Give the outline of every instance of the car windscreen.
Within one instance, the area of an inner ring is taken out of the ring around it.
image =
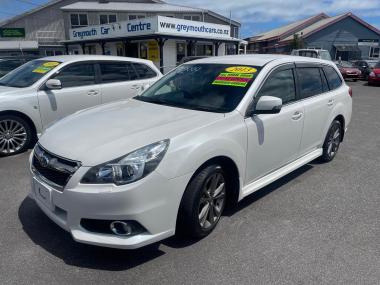
[[[28,87],[32,85],[40,79],[47,73],[57,67],[61,62],[54,61],[40,60],[35,60],[27,63],[12,71],[0,79],[0,86],[16,87],[21,88]]]
[[[247,91],[254,81],[261,69],[262,68],[256,66],[217,64],[184,64],[165,76],[140,96],[135,97],[135,99],[152,103],[182,108],[221,113],[230,112],[235,109],[245,95]]]
[[[299,56],[308,57],[314,58],[318,58],[318,55],[316,51],[299,51],[298,54]]]

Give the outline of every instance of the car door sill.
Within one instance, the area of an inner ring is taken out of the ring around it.
[[[324,151],[320,148],[315,150],[284,166],[251,183],[245,186],[240,194],[239,200],[240,200],[258,190],[266,186],[284,176],[315,159],[321,156]]]

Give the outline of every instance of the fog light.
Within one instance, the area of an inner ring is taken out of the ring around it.
[[[120,236],[128,236],[132,234],[132,228],[128,223],[120,221],[115,221],[110,224],[110,228],[113,233]]]

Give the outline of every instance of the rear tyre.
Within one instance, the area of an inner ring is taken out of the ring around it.
[[[32,131],[30,125],[22,118],[17,116],[11,115],[4,115],[0,117],[0,156],[8,156],[17,154],[22,152],[26,150],[29,146],[31,142],[32,138]]]
[[[321,157],[321,161],[325,162],[329,162],[333,160],[338,152],[339,148],[342,138],[343,133],[342,132],[342,126],[341,124],[338,120],[334,120],[331,125],[328,132],[323,145],[323,153]]]
[[[187,237],[199,239],[205,237],[213,231],[219,221],[226,204],[226,176],[221,166],[215,164],[206,167],[193,177],[186,189],[181,202],[177,222],[177,234],[183,237]]]

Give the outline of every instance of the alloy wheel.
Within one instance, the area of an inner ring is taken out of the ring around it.
[[[209,177],[204,185],[203,193],[200,200],[199,207],[198,216],[200,225],[203,229],[207,229],[213,226],[218,222],[220,218],[225,205],[226,197],[226,190],[224,176],[220,173],[215,173]]]
[[[334,157],[338,151],[341,139],[340,127],[336,124],[335,123],[332,127],[328,140],[327,147],[328,145],[327,152],[329,156],[330,157]]]
[[[18,151],[23,148],[27,140],[27,132],[25,128],[22,124],[15,120],[10,119],[0,120],[0,154],[7,155],[14,153]]]

